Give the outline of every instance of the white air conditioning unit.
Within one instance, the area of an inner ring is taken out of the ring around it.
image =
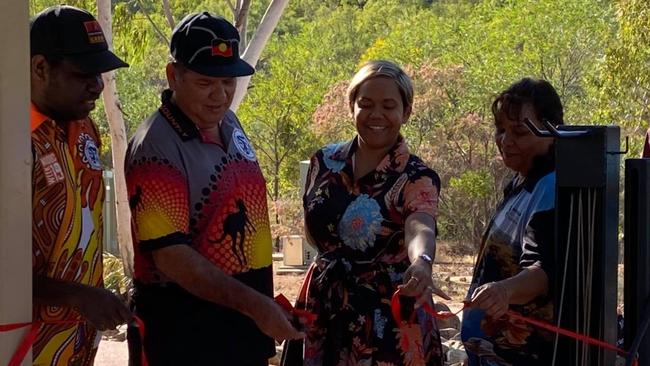
[[[310,245],[305,238],[299,235],[289,235],[287,236],[282,236],[281,241],[283,256],[283,262],[285,266],[305,266],[311,264],[317,254],[317,250]]]

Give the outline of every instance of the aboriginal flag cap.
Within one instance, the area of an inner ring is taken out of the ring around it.
[[[31,57],[40,54],[49,57],[62,58],[70,61],[84,71],[93,74],[98,74],[124,67],[129,67],[126,63],[110,51],[101,27],[93,15],[82,9],[66,5],[58,5],[46,9],[34,16],[30,23],[30,47]]]
[[[170,44],[170,51],[173,58],[189,69],[203,75],[215,77],[236,77],[252,75],[255,71],[253,67],[240,58],[239,51],[240,36],[237,30],[232,24],[222,17],[205,12],[188,14],[176,27],[173,32]]]

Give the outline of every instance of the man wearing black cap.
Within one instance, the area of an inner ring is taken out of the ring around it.
[[[266,186],[254,151],[235,114],[229,110],[239,77],[254,74],[254,69],[239,57],[239,36],[237,30],[225,19],[206,13],[197,13],[186,16],[174,30],[170,45],[173,61],[167,65],[166,73],[170,88],[162,93],[162,105],[138,129],[130,142],[126,162],[126,176],[131,208],[135,259],[135,312],[145,323],[147,331],[143,347],[151,365],[221,365],[266,366],[275,349],[273,340],[302,338],[303,334],[294,329],[283,310],[273,301],[271,239],[266,197]]]
[[[33,220],[33,279],[34,319],[43,322],[33,347],[33,357],[35,365],[92,365],[99,339],[98,330],[111,329],[130,320],[131,314],[121,300],[103,287],[102,244],[102,212],[104,189],[99,153],[100,139],[97,128],[88,116],[103,88],[101,73],[128,66],[108,49],[101,27],[91,14],[81,9],[62,5],[49,8],[32,18],[30,30],[31,62],[31,136],[33,156],[32,188]],[[61,320],[73,323],[60,324]]]

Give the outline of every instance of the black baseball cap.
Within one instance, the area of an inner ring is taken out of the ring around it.
[[[58,5],[46,9],[35,16],[30,23],[30,47],[32,56],[40,54],[50,57],[60,57],[70,61],[85,72],[96,74],[106,72],[123,67],[129,67],[126,63],[110,51],[103,32],[95,17],[85,10],[66,5]]]
[[[173,58],[189,69],[203,75],[215,77],[235,77],[251,75],[255,72],[253,67],[239,57],[239,45],[240,39],[238,31],[232,24],[222,17],[213,15],[207,12],[188,14],[176,27],[173,32],[170,44],[170,52]]]

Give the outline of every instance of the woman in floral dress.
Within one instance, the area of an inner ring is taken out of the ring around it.
[[[283,365],[336,366],[443,365],[443,358],[436,320],[422,309],[424,302],[432,305],[432,293],[436,291],[431,278],[432,262],[435,252],[435,222],[440,182],[439,176],[416,156],[411,155],[399,129],[409,118],[413,101],[413,88],[409,77],[395,64],[385,61],[371,61],[362,67],[352,80],[348,92],[350,108],[354,117],[357,134],[351,141],[325,146],[312,157],[304,197],[305,226],[309,241],[318,248],[319,253],[305,280],[296,306],[317,314],[317,320],[307,327],[303,348],[293,341],[285,350]],[[398,325],[391,314],[391,297],[398,288],[401,294],[402,321]]]

